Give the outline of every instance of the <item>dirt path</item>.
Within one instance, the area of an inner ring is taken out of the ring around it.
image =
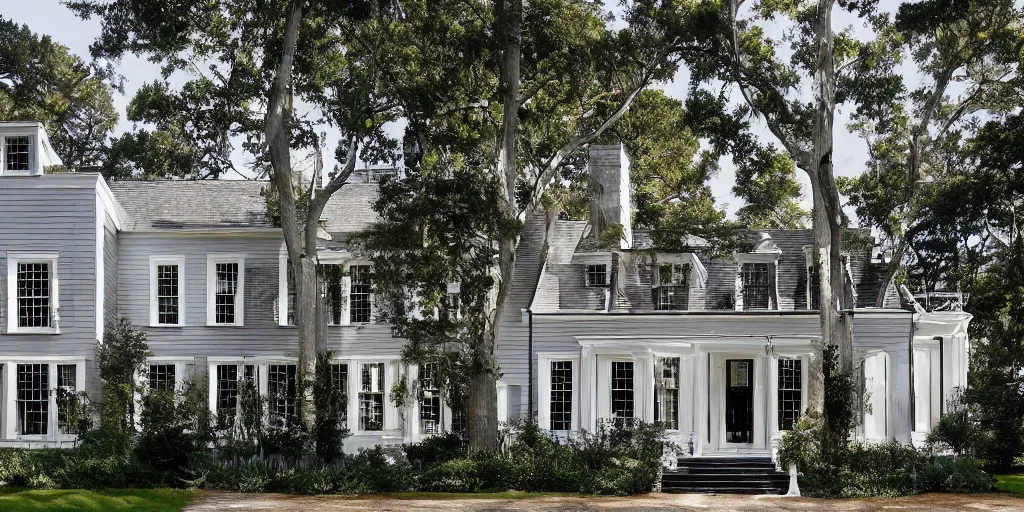
[[[552,497],[514,500],[506,499],[457,499],[453,500],[403,499],[380,497],[303,496],[271,494],[203,493],[197,501],[184,509],[188,512],[234,510],[264,510],[305,512],[362,510],[408,512],[444,511],[450,510],[487,512],[508,511],[625,512],[664,512],[718,510],[749,511],[916,511],[1024,511],[1024,499],[997,494],[974,495],[928,494],[896,499],[870,499],[826,500],[803,498],[796,499],[768,496],[695,495],[653,494],[622,498],[598,498]]]

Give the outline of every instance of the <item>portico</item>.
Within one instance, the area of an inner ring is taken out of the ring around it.
[[[551,425],[552,415],[567,409],[579,422],[571,422],[571,429],[596,430],[601,422],[635,418],[646,422],[659,421],[666,425],[668,436],[680,447],[684,456],[735,455],[767,456],[781,428],[791,426],[802,411],[807,391],[805,373],[812,356],[812,345],[816,338],[805,335],[781,336],[758,335],[740,336],[691,335],[687,336],[576,336],[580,349],[578,354],[540,354],[540,383],[551,383],[551,364],[578,361],[578,378],[569,380],[579,383],[579,406],[564,409],[542,399],[539,418],[542,425]],[[549,396],[551,388],[542,384],[541,396]]]

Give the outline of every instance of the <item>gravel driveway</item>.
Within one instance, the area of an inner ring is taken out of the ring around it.
[[[508,499],[460,499],[450,500],[400,499],[383,497],[299,496],[292,495],[266,494],[203,493],[199,499],[184,509],[191,512],[232,510],[317,511],[339,511],[362,510],[408,512],[445,511],[451,510],[470,511],[661,512],[717,510],[752,511],[802,511],[821,510],[844,511],[957,511],[968,510],[991,511],[1024,511],[1024,499],[997,494],[974,495],[928,494],[896,499],[865,499],[831,500],[761,496],[652,494],[623,498],[550,497],[514,500]]]

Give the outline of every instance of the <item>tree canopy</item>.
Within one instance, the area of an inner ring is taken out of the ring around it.
[[[113,106],[112,91],[119,83],[113,80],[113,70],[83,60],[47,35],[36,34],[26,26],[0,16],[0,119],[11,121],[41,121],[47,129],[54,149],[67,167],[76,168],[96,166],[102,163],[111,133],[118,122],[118,114]]]

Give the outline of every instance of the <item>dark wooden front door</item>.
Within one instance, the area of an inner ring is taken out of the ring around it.
[[[754,361],[750,359],[740,359],[738,360],[726,360],[726,396],[725,405],[726,443],[753,443],[753,397]]]

